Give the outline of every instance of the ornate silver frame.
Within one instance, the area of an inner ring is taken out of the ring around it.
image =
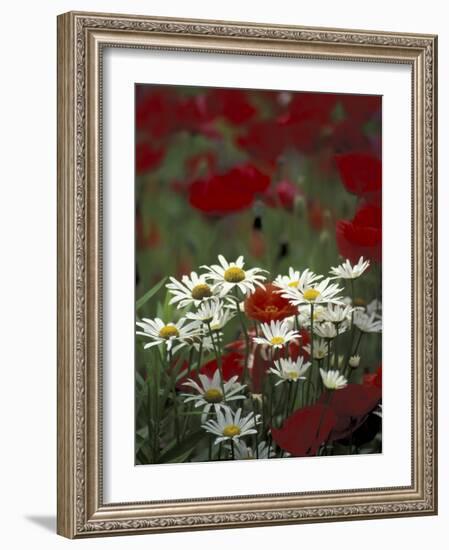
[[[266,525],[437,514],[436,370],[437,332],[436,136],[437,76],[437,37],[432,35],[406,34],[163,18],[71,12],[58,17],[58,533],[71,538],[91,536]],[[250,496],[140,503],[104,504],[102,496],[101,386],[102,360],[101,342],[102,272],[101,239],[101,69],[102,49],[107,46],[295,57],[408,64],[412,67],[413,180],[412,229],[413,329],[412,448],[412,485],[404,487],[312,493]]]

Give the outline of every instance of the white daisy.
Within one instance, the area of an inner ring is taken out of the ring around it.
[[[315,283],[310,286],[304,286],[301,284],[296,288],[289,287],[288,289],[284,289],[281,295],[290,301],[294,305],[298,306],[306,304],[326,304],[331,303],[338,304],[342,304],[342,298],[337,295],[343,290],[337,284],[331,283],[329,278],[322,281]]]
[[[244,260],[243,256],[238,257],[235,262],[228,262],[221,254],[217,257],[221,265],[203,266],[201,267],[207,270],[206,278],[213,282],[213,291],[218,293],[219,297],[224,297],[236,288],[237,288],[245,295],[249,294],[255,291],[255,284],[263,288],[264,286],[262,282],[267,278],[262,273],[266,271],[259,268],[253,268],[248,270],[244,270]]]
[[[320,360],[325,358],[328,354],[328,345],[325,340],[321,339],[314,339],[313,346],[313,358]],[[311,346],[312,345],[308,344],[304,346],[305,351],[310,355],[311,353]]]
[[[345,321],[349,321],[351,318],[351,314],[353,310],[350,306],[343,307],[339,305],[328,304],[327,308],[324,309],[322,313],[322,317],[325,321],[329,321],[336,324],[339,324]]]
[[[350,357],[348,362],[350,367],[356,369],[354,368],[358,368],[360,364],[360,355],[354,355]]]
[[[187,274],[182,276],[181,281],[176,280],[174,277],[170,277],[170,283],[166,284],[166,287],[173,296],[169,303],[170,304],[177,304],[181,309],[192,304],[196,307],[204,300],[211,298],[214,295],[211,287],[207,282],[206,275],[202,274],[198,275],[196,272],[192,272],[189,277]]]
[[[214,343],[209,335],[203,335],[199,338],[195,338],[193,342],[193,346],[196,351],[199,351],[201,347],[203,352],[209,352],[214,351]],[[220,342],[223,335],[221,332],[215,332],[215,339],[218,339]]]
[[[295,382],[305,379],[304,375],[312,364],[309,362],[304,363],[304,358],[300,355],[295,362],[290,358],[281,358],[274,362],[276,368],[270,368],[269,371],[273,374],[279,377],[279,381],[275,384],[276,386],[285,382]]]
[[[318,275],[306,268],[302,273],[290,267],[288,275],[281,275],[277,276],[273,284],[281,289],[298,288],[300,285],[305,286],[310,286],[314,282],[322,278],[322,275]]]
[[[352,265],[348,259],[342,264],[336,267],[331,267],[330,273],[335,276],[331,278],[354,279],[360,277],[369,266],[370,264],[369,260],[364,261],[363,257],[360,257],[357,264]]]
[[[382,303],[381,301],[377,299],[373,299],[366,307],[366,312],[370,315],[374,314],[377,319],[381,319],[382,315]]]
[[[217,368],[211,380],[207,375],[199,374],[198,376],[200,383],[192,379],[188,379],[183,385],[193,388],[198,393],[194,394],[182,394],[185,403],[193,401],[195,408],[203,407],[203,414],[200,421],[204,422],[211,408],[214,408],[216,412],[221,408],[226,407],[226,403],[229,401],[241,400],[245,399],[245,395],[241,393],[245,386],[237,382],[238,376],[234,376],[222,384],[219,370]]]
[[[320,372],[323,384],[328,390],[336,390],[341,389],[347,386],[347,379],[337,370],[331,370],[327,371],[321,368],[320,367]]]
[[[284,321],[271,321],[270,324],[266,323],[262,323],[260,326],[264,337],[253,337],[254,342],[259,344],[266,345],[276,348],[282,348],[287,343],[292,340],[301,338],[298,332],[290,329],[288,323]]]
[[[212,331],[219,331],[224,328],[225,325],[235,316],[235,312],[224,306],[224,309],[217,310],[214,316],[210,322],[210,327]]]
[[[335,324],[329,321],[326,321],[321,323],[314,325],[314,334],[324,339],[331,339],[336,338],[338,334],[341,334],[346,331],[346,326],[340,326],[338,332],[337,331]]]
[[[175,323],[165,323],[159,318],[151,319],[143,318],[142,321],[136,323],[142,330],[135,333],[150,338],[152,341],[144,345],[144,349],[161,344],[166,344],[167,350],[170,351],[175,343],[177,344],[173,351],[175,351],[188,344],[191,344],[193,339],[201,335],[201,330],[198,323],[192,323],[185,325],[187,319],[184,317]]]
[[[356,311],[354,314],[354,323],[361,332],[372,333],[378,333],[382,331],[382,320],[379,320],[375,313],[370,315],[362,311]]]
[[[261,459],[267,459],[275,456],[274,450],[269,447],[265,441],[260,441],[257,447],[257,452],[250,447],[247,446],[244,441],[239,440],[234,443],[234,455],[236,460]]]
[[[218,298],[214,297],[209,300],[202,302],[196,312],[190,312],[186,313],[186,317],[193,320],[202,322],[208,324],[212,323],[215,318],[219,318],[222,313],[223,305]]]
[[[300,327],[309,329],[311,322],[311,308],[308,306],[304,306],[299,309],[299,313],[296,318]],[[313,319],[314,323],[321,322],[325,320],[324,316],[326,309],[323,305],[316,305],[313,310]],[[289,318],[288,319],[291,324],[292,328],[295,326],[295,317]]]
[[[216,420],[212,419],[201,426],[208,432],[217,436],[215,440],[215,444],[228,440],[236,442],[242,437],[257,433],[255,426],[260,422],[260,414],[255,415],[252,411],[246,416],[242,418],[242,410],[240,407],[235,413],[227,407],[222,410],[218,409]]]

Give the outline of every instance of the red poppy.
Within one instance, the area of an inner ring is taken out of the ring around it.
[[[345,187],[349,192],[362,197],[375,197],[381,192],[382,184],[382,165],[380,160],[371,154],[359,152],[339,155],[335,157],[337,167]]]
[[[154,139],[161,140],[167,137],[174,129],[176,122],[176,118],[173,111],[173,95],[167,87],[160,87],[147,91],[139,96],[136,101],[136,126],[138,130],[149,135]]]
[[[141,142],[136,145],[136,168],[137,174],[141,174],[154,169],[158,167],[164,156],[165,152],[163,148],[156,148],[152,147],[149,143],[145,142]]]
[[[329,144],[334,152],[343,152],[363,150],[377,150],[373,145],[369,137],[364,133],[362,124],[353,118],[346,118],[337,122],[333,125],[332,130],[328,137]]]
[[[301,151],[310,153],[316,150],[319,143],[325,135],[331,120],[331,115],[336,103],[338,96],[331,94],[320,94],[307,92],[294,94],[292,101],[288,104],[288,108],[287,112],[279,116],[277,120],[286,133],[285,139],[289,147],[295,148]]]
[[[237,375],[241,379],[243,372],[243,367],[244,355],[241,353],[236,351],[232,351],[222,356],[222,368],[224,381],[228,381],[232,377]],[[217,359],[212,359],[206,363],[198,370],[191,370],[190,374],[186,374],[177,381],[176,386],[178,389],[182,389],[186,391],[186,387],[182,385],[187,381],[188,378],[198,381],[198,374],[203,374],[210,378],[212,378],[218,367]],[[181,370],[186,372],[188,369],[188,363],[185,361]]]
[[[382,366],[381,366],[373,373],[368,373],[364,374],[363,379],[363,384],[368,386],[373,385],[378,388],[382,388]]]
[[[255,108],[249,100],[247,92],[236,89],[216,89],[211,92],[209,101],[214,106],[214,110],[220,114],[224,118],[233,124],[241,124],[250,120],[257,112]]]
[[[282,180],[274,185],[267,193],[264,198],[266,203],[267,204],[272,207],[281,207],[287,210],[292,210],[295,202],[295,198],[303,192],[299,189],[295,184],[288,180]]]
[[[214,175],[204,179],[194,181],[191,185],[189,191],[189,202],[195,208],[207,214],[216,215],[221,215],[246,209],[251,206],[257,193],[263,193],[269,185],[270,181],[268,177],[252,165],[243,165],[234,168],[224,174],[218,175]]]
[[[222,369],[224,382],[237,375],[240,378],[243,372],[243,367],[244,355],[235,351],[222,355]],[[205,363],[198,372],[212,378],[219,365],[218,364],[215,358]]]
[[[337,440],[347,437],[365,421],[366,417],[377,405],[381,398],[381,390],[379,387],[359,384],[349,384],[344,388],[334,392],[330,395],[326,393],[322,395],[318,402],[327,404],[335,413],[337,420],[329,439],[331,441]]]
[[[283,425],[280,429],[272,428],[272,435],[274,440],[280,448],[288,452],[297,457],[310,456],[316,455],[320,445],[327,441],[336,423],[337,419],[334,411],[330,407],[320,404],[311,405],[299,409],[286,419]]]
[[[280,124],[274,120],[264,120],[251,123],[244,134],[238,137],[237,144],[247,152],[252,157],[258,159],[259,162],[267,164],[272,169],[276,165],[278,158],[282,153],[288,142],[285,128]]]
[[[268,282],[263,289],[258,287],[255,292],[245,299],[245,314],[252,319],[267,323],[284,319],[297,313],[297,308],[291,305],[290,302],[279,294],[279,288]]]
[[[346,220],[338,220],[336,226],[336,239],[340,254],[354,263],[362,256],[377,262],[381,260],[382,246],[382,212],[379,206],[372,204],[368,204],[359,208],[352,221]]]
[[[340,97],[347,119],[355,120],[360,125],[362,125],[375,117],[375,116],[380,114],[382,100],[382,96],[367,95],[343,94]]]
[[[292,99],[288,105],[288,111],[280,117],[283,123],[288,125],[295,124],[304,124],[309,122],[313,122],[317,125],[323,125],[327,123],[336,104],[338,96],[334,94],[323,94],[311,92],[302,92],[293,94]]]

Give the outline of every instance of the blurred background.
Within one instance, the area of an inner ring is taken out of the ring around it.
[[[218,253],[231,260],[243,253],[248,267],[258,266],[271,271],[273,278],[291,266],[301,270],[307,267],[324,274],[343,257],[356,261],[362,255],[379,264],[381,257],[381,97],[356,95],[152,85],[136,85],[136,298],[167,275],[178,277],[205,264],[216,263]],[[361,282],[365,299],[380,297],[380,269],[374,268]],[[150,301],[143,313],[154,316],[156,305]]]

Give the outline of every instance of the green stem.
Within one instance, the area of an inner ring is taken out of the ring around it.
[[[231,437],[231,452],[232,460],[235,460],[235,452],[234,445],[234,441]]]
[[[285,420],[289,415],[290,404],[292,389],[292,382],[287,381],[288,389],[287,394],[286,405],[285,416]]]
[[[254,433],[255,439],[255,445],[256,457],[258,460],[259,456],[258,447],[259,440],[258,435],[257,416],[256,417],[257,411],[255,404],[255,400],[251,398],[253,412],[254,418],[254,428],[256,431],[255,435]],[[262,406],[262,410],[263,412],[263,408]]]
[[[338,346],[339,328],[340,323],[336,323],[336,336],[334,340],[334,349],[335,361],[334,366],[335,364],[335,369],[338,370],[339,366]]]
[[[248,363],[250,347],[250,341],[245,322],[242,313],[240,309],[240,305],[238,291],[237,287],[235,287],[235,301],[236,305],[237,313],[242,329],[245,341],[245,360],[243,374],[243,380],[245,383],[248,379]]]
[[[314,364],[313,365],[314,357],[314,346],[313,323],[314,307],[313,303],[310,303],[310,331],[311,339],[310,344],[311,350],[310,359],[311,363],[310,372],[310,381],[312,381],[312,377],[314,372],[313,368]],[[309,405],[310,397],[310,388],[311,384],[310,383],[307,389],[307,402]]]
[[[200,369],[201,367],[203,348],[203,341],[201,338],[198,354],[197,371],[197,373]]]
[[[212,330],[210,325],[210,321],[207,324],[209,332],[217,362],[218,367],[220,374],[221,387],[223,396],[223,400],[226,404],[226,398],[224,382],[221,353],[220,354],[216,345]]]

